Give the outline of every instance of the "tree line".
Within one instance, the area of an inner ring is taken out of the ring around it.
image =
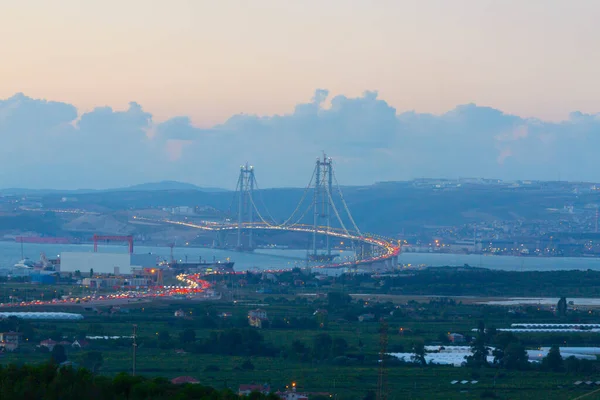
[[[258,393],[253,393],[249,396],[241,397],[229,389],[220,390],[199,384],[191,384],[177,385],[164,378],[148,378],[122,373],[113,377],[96,376],[86,368],[75,369],[71,367],[59,367],[54,361],[39,365],[9,365],[5,367],[0,366],[0,399],[7,400],[39,399],[56,400],[144,400],[148,399],[159,400],[182,400],[186,399],[213,400],[232,400],[242,398],[257,400],[273,400],[279,398],[274,394],[265,395]]]

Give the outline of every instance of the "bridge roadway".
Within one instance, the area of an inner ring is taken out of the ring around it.
[[[317,233],[323,235],[328,235],[332,237],[360,242],[376,247],[380,249],[380,253],[361,260],[350,261],[334,264],[315,266],[317,268],[334,268],[376,265],[380,265],[388,267],[396,266],[398,262],[398,256],[400,252],[400,246],[390,239],[373,235],[363,235],[348,233],[342,229],[336,228],[318,227]],[[237,224],[224,224],[209,222],[202,224],[196,224],[188,222],[163,219],[165,220],[151,220],[154,222],[160,222],[209,231],[230,231],[239,229]],[[315,231],[313,225],[304,225],[298,224],[290,226],[283,226],[271,225],[263,223],[243,223],[243,229],[269,230],[276,230],[298,232],[302,232],[311,234]],[[137,220],[147,220],[149,219],[136,217]]]

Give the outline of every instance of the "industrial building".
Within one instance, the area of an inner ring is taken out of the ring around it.
[[[131,275],[134,268],[151,268],[157,266],[157,256],[150,254],[109,253],[89,252],[61,252],[60,272],[72,272],[79,271],[82,273],[87,273],[91,270],[98,274]]]
[[[149,285],[151,281],[145,278],[126,278],[120,277],[122,278],[87,278],[83,279],[82,284],[87,287],[98,289],[116,288],[129,287],[145,287]]]

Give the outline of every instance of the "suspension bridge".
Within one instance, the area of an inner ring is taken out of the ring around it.
[[[241,166],[235,192],[226,218],[221,222],[204,221],[200,223],[185,221],[163,220],[163,222],[209,231],[215,232],[215,248],[233,248],[239,251],[253,251],[255,243],[253,232],[259,230],[297,232],[309,234],[311,239],[306,260],[314,267],[328,267],[379,266],[389,268],[397,265],[400,247],[397,241],[377,235],[362,233],[356,223],[345,200],[340,186],[335,175],[332,159],[324,156],[317,159],[311,178],[294,210],[289,217],[279,223],[272,216],[262,199],[254,168],[248,164]],[[332,253],[333,241],[342,241],[350,244],[354,254],[349,260],[336,261],[337,254]],[[227,239],[231,233],[235,233],[235,243],[228,243]]]

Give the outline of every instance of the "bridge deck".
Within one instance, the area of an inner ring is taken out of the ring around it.
[[[400,246],[395,244],[393,240],[381,237],[365,235],[344,231],[340,229],[323,227],[319,227],[316,232],[318,234],[360,242],[378,247],[383,252],[379,255],[359,260],[343,262],[334,264],[316,266],[314,267],[335,268],[367,265],[392,260],[400,254]],[[209,231],[229,231],[238,229],[238,224],[221,224],[208,222],[203,224],[196,224],[188,222],[163,219],[165,220],[152,220],[152,222],[159,222],[183,226]],[[279,226],[262,223],[244,223],[241,229],[264,230],[275,230],[310,233],[314,233],[314,226],[306,225]],[[149,220],[151,219],[136,217],[136,220]]]

